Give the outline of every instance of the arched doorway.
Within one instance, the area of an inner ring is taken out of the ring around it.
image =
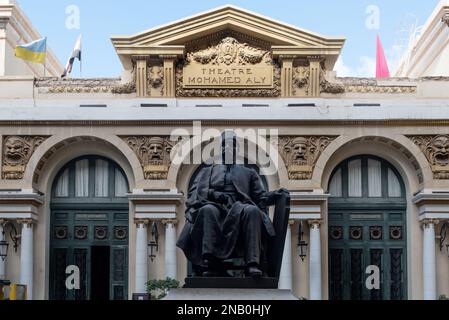
[[[331,196],[329,203],[329,295],[331,300],[399,300],[407,298],[406,233],[406,204],[405,187],[402,179],[397,170],[388,162],[377,157],[365,155],[347,159],[334,170],[329,185],[329,192]],[[376,268],[380,272],[376,279]],[[375,286],[378,278],[379,287]]]
[[[73,160],[69,163],[58,173],[52,187],[51,202],[50,269],[50,299],[61,300],[119,300],[127,298],[128,284],[128,242],[129,208],[127,194],[129,189],[128,183],[122,170],[115,162],[105,158],[94,156],[88,156]],[[80,273],[80,290],[66,288],[66,266],[76,266]]]

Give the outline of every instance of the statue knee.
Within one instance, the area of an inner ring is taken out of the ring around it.
[[[251,219],[252,220],[257,219],[261,219],[261,212],[259,208],[255,206],[247,206],[244,210],[244,214],[247,219]]]
[[[215,206],[211,205],[207,205],[198,210],[198,218],[205,219],[209,219],[213,218],[218,217],[220,216],[220,212]]]

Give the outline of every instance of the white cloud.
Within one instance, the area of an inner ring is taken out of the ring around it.
[[[334,70],[337,72],[337,77],[375,77],[376,67],[376,63],[375,59],[367,56],[363,56],[359,58],[358,65],[354,66],[350,66],[345,63],[342,56],[340,56],[336,63]]]

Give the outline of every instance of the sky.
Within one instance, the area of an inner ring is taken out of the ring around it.
[[[189,0],[129,0],[125,1],[105,0],[18,0],[19,4],[40,33],[48,38],[48,46],[55,52],[61,63],[65,64],[79,34],[83,34],[83,62],[81,74],[77,63],[74,68],[73,77],[119,77],[122,67],[110,40],[111,35],[131,35],[148,29],[227,4],[232,4],[257,13],[312,31],[331,36],[342,36],[347,39],[341,56],[335,68],[339,76],[375,76],[376,33],[381,37],[392,72],[402,53],[408,45],[410,30],[425,23],[437,4],[438,0],[307,0]]]

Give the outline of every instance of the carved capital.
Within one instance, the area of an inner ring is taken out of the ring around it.
[[[170,154],[173,146],[168,137],[146,136],[127,136],[122,138],[135,153],[141,164],[144,174],[145,179],[150,180],[163,180],[167,179],[169,170],[171,165],[171,161]]]
[[[150,223],[150,219],[135,219],[135,223],[138,229],[139,228],[141,227],[139,226],[143,226],[143,228],[147,228],[147,227]]]
[[[18,180],[23,179],[24,174],[29,161],[35,151],[48,137],[44,136],[5,136],[3,139],[3,149],[2,172],[2,178],[9,180]]]
[[[429,163],[433,173],[435,179],[449,179],[449,135],[423,135],[421,136],[409,136],[409,140],[410,139],[419,147],[426,157]]]
[[[436,226],[439,224],[439,220],[437,219],[425,219],[421,221],[421,225],[422,223],[423,228],[427,228],[433,226],[435,227]]]
[[[16,220],[19,225],[27,225],[28,227],[32,227],[34,223],[34,220],[32,219],[18,219]]]
[[[297,55],[279,55],[279,61],[283,62],[284,61],[294,61],[292,60],[297,59]]]
[[[312,228],[319,228],[321,227],[322,221],[321,219],[315,219],[311,220],[308,220],[309,227]]]
[[[290,180],[311,180],[315,166],[321,154],[336,137],[322,136],[306,136],[302,137],[288,136],[279,138],[279,152],[287,167]]]
[[[178,224],[178,220],[176,219],[164,219],[160,221],[162,222],[162,224],[166,226],[171,225],[176,226]]]
[[[133,55],[132,58],[134,61],[143,60],[145,60],[145,62],[148,58],[148,56],[142,55]]]
[[[316,61],[320,62],[324,60],[324,57],[320,55],[309,55],[311,56],[307,56],[307,60],[310,61]]]

